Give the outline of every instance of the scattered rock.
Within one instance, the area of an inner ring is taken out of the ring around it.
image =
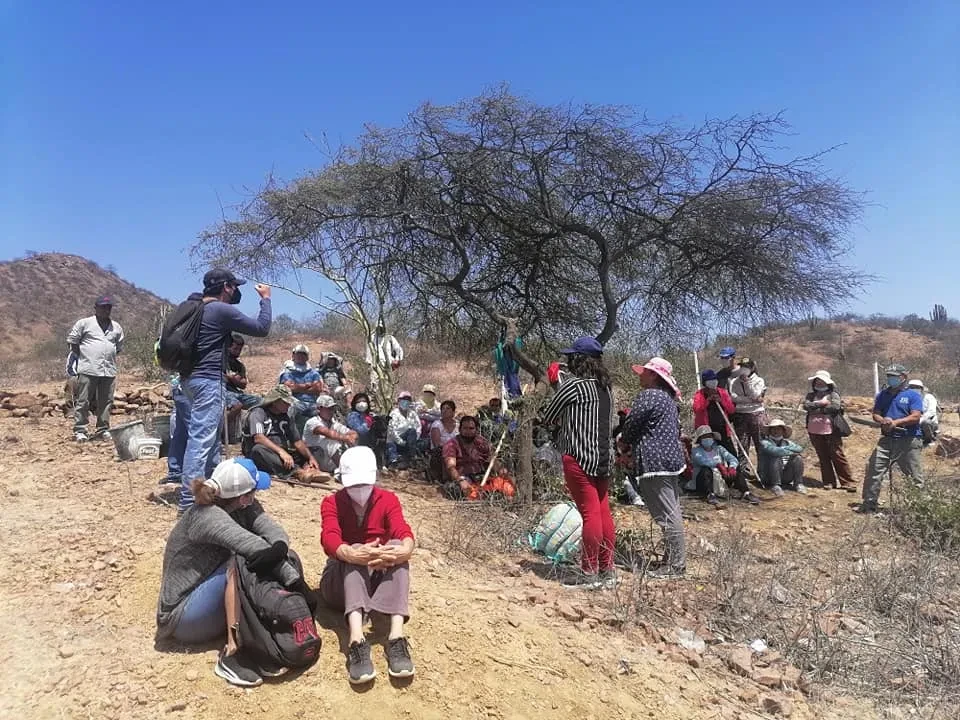
[[[564,618],[571,621],[576,622],[580,621],[583,617],[583,613],[581,609],[570,604],[564,601],[558,601],[556,605],[557,612]]]
[[[793,713],[793,705],[791,701],[785,698],[781,698],[768,696],[763,698],[761,705],[762,709],[769,714],[780,715],[784,717],[790,717]]]
[[[577,658],[583,665],[588,667],[592,665],[592,660],[588,655],[582,654]]]
[[[733,671],[746,677],[750,677],[753,673],[752,662],[752,654],[750,649],[746,647],[735,647],[728,655],[726,659],[727,666]]]
[[[841,628],[849,632],[860,633],[864,633],[868,631],[867,627],[864,623],[849,617],[844,617],[840,619],[840,624]]]
[[[780,672],[772,668],[762,668],[755,671],[753,675],[753,680],[759,684],[767,687],[774,688],[780,687],[782,683],[782,677]]]
[[[768,646],[766,642],[762,639],[758,639],[753,640],[750,644],[750,649],[755,653],[763,653],[768,650]]]
[[[738,697],[745,704],[753,706],[759,701],[759,692],[754,688],[749,687],[741,690]]]
[[[97,571],[101,571],[107,568],[107,564],[101,560],[97,560],[92,564],[93,570]]]
[[[512,617],[508,619],[508,624],[515,628],[520,628],[520,621]]]
[[[20,495],[20,490],[16,488],[12,488],[8,490],[8,495],[12,497],[16,497]]]
[[[167,706],[165,710],[167,713],[184,711],[187,707],[188,703],[184,701],[179,701]]]
[[[717,547],[705,538],[699,538],[699,546],[702,551],[709,553],[717,553]]]
[[[75,652],[74,648],[67,645],[63,645],[58,649],[58,653],[61,658],[66,659],[74,656]]]
[[[686,649],[699,653],[703,653],[706,648],[706,642],[701,638],[694,631],[678,628],[676,632],[677,638],[677,644]]]
[[[199,678],[199,673],[195,670],[189,670],[184,675],[185,679],[190,682],[196,682]]]
[[[56,583],[51,586],[52,590],[57,593],[66,594],[72,592],[75,588],[74,583],[70,582],[66,582],[62,583]]]
[[[770,595],[771,599],[778,603],[783,604],[787,602],[789,597],[788,591],[779,583],[774,583],[771,588]]]

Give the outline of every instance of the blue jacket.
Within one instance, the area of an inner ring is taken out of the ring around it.
[[[349,428],[357,433],[361,439],[365,438],[370,434],[370,429],[365,420],[366,414],[353,409],[347,414],[346,423]]]
[[[284,370],[279,377],[278,384],[282,384],[289,381],[299,384],[310,383],[316,382],[321,380],[320,372],[308,365],[303,371],[295,368],[289,368]],[[311,404],[315,403],[317,395],[308,393],[294,393],[294,396],[300,401],[304,403]]]
[[[691,456],[693,468],[693,476],[696,477],[700,470],[705,467],[710,468],[716,468],[721,464],[725,464],[732,468],[738,468],[738,460],[721,445],[716,445],[710,450],[703,448],[700,444],[696,444],[693,449]]]

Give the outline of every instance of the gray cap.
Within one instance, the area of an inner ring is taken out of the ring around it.
[[[316,402],[316,406],[319,408],[331,408],[336,406],[336,402],[333,397],[327,394],[322,394],[317,397]]]

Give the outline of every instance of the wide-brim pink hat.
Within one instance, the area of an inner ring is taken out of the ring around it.
[[[645,365],[633,365],[632,370],[639,375],[646,369],[655,373],[664,380],[673,391],[677,399],[681,399],[681,392],[672,374],[672,364],[663,358],[655,357],[649,360]]]

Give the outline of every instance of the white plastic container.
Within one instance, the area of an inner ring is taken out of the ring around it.
[[[160,456],[161,442],[160,438],[142,437],[130,439],[130,454],[134,460],[149,459],[158,459]]]

